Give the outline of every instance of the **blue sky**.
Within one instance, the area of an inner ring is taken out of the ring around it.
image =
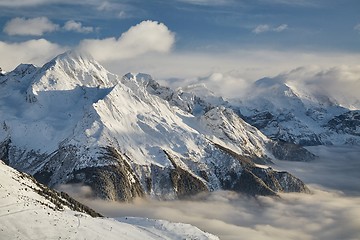
[[[2,55],[0,66],[9,71],[20,62],[32,62],[40,65],[60,52],[74,48],[86,49],[99,61],[112,71],[121,74],[131,71],[145,71],[161,78],[195,78],[215,73],[232,74],[245,79],[271,75],[301,67],[315,64],[324,67],[335,67],[339,65],[359,65],[360,47],[360,1],[356,0],[136,0],[109,0],[105,1],[87,0],[0,0],[0,25],[2,29],[0,33],[0,51]],[[128,33],[130,28],[134,29],[122,40],[122,33]]]
[[[0,13],[0,23],[3,27],[11,18],[20,17],[25,18],[46,17],[52,22],[61,26],[68,20],[74,20],[80,22],[85,26],[90,26],[98,30],[87,34],[76,34],[59,30],[42,35],[48,40],[62,45],[75,46],[82,38],[94,38],[117,37],[130,27],[144,20],[152,20],[162,22],[172,31],[176,33],[176,50],[197,50],[210,47],[217,51],[227,47],[245,48],[250,47],[258,48],[297,49],[335,51],[360,51],[360,30],[355,29],[360,22],[360,2],[356,0],[312,0],[180,0],[138,0],[86,1],[29,0],[19,1],[2,0],[0,4],[2,9]],[[2,41],[15,42],[31,39],[32,36],[10,36],[3,31],[0,36]],[[265,26],[262,32],[255,33],[254,29],[261,25]],[[274,30],[282,25],[287,27],[281,31]]]

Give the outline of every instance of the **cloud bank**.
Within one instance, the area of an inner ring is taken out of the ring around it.
[[[45,17],[29,18],[30,19],[16,17],[12,19],[5,24],[4,31],[7,34],[12,36],[15,35],[20,35],[41,36],[47,32],[51,32],[55,31],[59,29],[59,25],[52,23],[49,19]]]
[[[196,226],[203,230],[217,235],[223,240],[248,239],[271,240],[276,239],[299,240],[324,240],[357,239],[360,227],[360,207],[360,188],[358,184],[360,177],[357,171],[360,164],[357,157],[360,152],[360,148],[314,147],[310,149],[322,157],[314,162],[283,162],[277,161],[274,168],[289,168],[310,185],[313,194],[282,194],[280,199],[268,197],[260,197],[254,198],[232,192],[221,191],[209,194],[198,195],[192,199],[181,201],[169,201],[137,200],[131,204],[125,204],[92,200],[83,200],[89,205],[107,216],[114,217],[134,216],[165,219],[176,222],[185,222]],[[352,187],[351,192],[341,192],[346,184]]]
[[[162,23],[148,20],[149,21],[144,21],[132,27],[126,32],[124,33],[117,39],[113,37],[99,40],[91,39],[83,40],[80,44],[79,48],[92,54],[94,58],[100,61],[107,61],[124,59],[137,57],[138,56],[150,52],[166,53],[170,51],[175,41],[175,34],[168,29],[167,26]]]
[[[59,25],[54,23],[46,17],[28,18],[30,19],[21,18],[17,17],[12,19],[5,24],[3,31],[7,34],[11,36],[17,35],[32,36],[41,36],[45,34],[45,33],[57,31],[61,29]],[[81,22],[70,20],[64,23],[64,26],[61,28],[66,31],[71,31],[81,33],[90,33],[94,31],[94,28],[90,26],[83,26]]]
[[[21,63],[30,63],[35,64],[40,66],[51,59],[56,55],[61,53],[67,50],[67,48],[54,43],[48,41],[44,39],[39,39],[35,40],[31,40],[23,42],[17,43],[9,43],[0,41],[0,50],[2,57],[4,61],[0,60],[0,65],[4,70],[9,71],[13,69]]]
[[[281,199],[265,197],[252,198],[232,192],[216,192],[208,195],[198,196],[194,200],[178,201],[170,201],[166,202],[137,200],[132,204],[106,203],[99,201],[86,202],[92,207],[107,216],[115,218],[129,216],[145,217],[159,219],[164,219],[175,222],[183,222],[192,224],[205,231],[218,235],[220,239],[227,240],[244,239],[272,240],[277,239],[300,240],[323,240],[356,239],[360,225],[358,205],[360,201],[360,197],[347,197],[341,194],[312,188],[313,195],[297,194],[284,194]]]
[[[345,65],[340,66],[325,68],[320,68],[315,66],[309,67],[303,67],[297,68],[287,73],[281,74],[276,77],[274,77],[283,81],[289,83],[299,89],[305,89],[314,95],[327,96],[344,106],[350,108],[360,108],[360,98],[359,94],[360,88],[360,65],[351,66]]]
[[[359,56],[356,54],[350,55],[329,54],[298,52],[285,52],[261,50],[245,51],[237,51],[235,49],[234,54],[213,54],[213,55],[190,53],[181,54],[177,53],[173,53],[167,56],[154,57],[148,56],[143,56],[141,60],[137,59],[132,60],[128,60],[122,64],[109,63],[105,64],[111,71],[123,72],[127,71],[138,72],[146,72],[151,74],[163,84],[175,88],[196,84],[205,84],[207,87],[218,95],[228,98],[241,98],[247,95],[250,87],[253,82],[261,78],[266,77],[277,78],[284,82],[287,82],[298,89],[302,89],[307,90],[316,95],[326,95],[334,99],[345,106],[350,107],[350,105],[360,106],[360,97],[358,93],[360,88],[360,66],[353,64]],[[333,67],[335,62],[342,62],[344,65]]]

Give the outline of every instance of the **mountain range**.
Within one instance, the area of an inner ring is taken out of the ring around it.
[[[325,98],[308,96],[275,79],[267,78],[255,82],[252,95],[242,99],[228,100],[216,96],[203,87],[189,87],[175,90],[161,85],[149,75],[129,73],[122,77],[110,73],[90,56],[73,51],[58,56],[40,68],[30,64],[22,64],[12,71],[0,77],[0,157],[6,164],[32,175],[39,181],[51,187],[66,184],[80,183],[91,187],[95,197],[111,200],[129,201],[137,197],[150,197],[164,199],[183,198],[203,191],[232,190],[253,195],[277,195],[277,192],[309,192],[304,183],[290,173],[276,170],[269,166],[273,159],[296,161],[311,161],[317,157],[301,146],[304,145],[350,143],[355,144],[359,142],[359,112],[346,109]]]
[[[251,94],[243,96],[242,99],[233,102],[233,108],[238,110],[246,121],[256,127],[267,136],[272,139],[299,144],[303,146],[326,145],[340,145],[349,144],[360,145],[359,108],[350,104],[340,104],[338,100],[323,93],[315,92],[310,91],[293,81],[278,76],[273,78],[264,78],[255,82],[251,88]]]

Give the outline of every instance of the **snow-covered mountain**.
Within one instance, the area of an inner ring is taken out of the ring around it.
[[[359,122],[356,118],[358,111],[349,109],[343,106],[329,96],[316,92],[312,92],[300,85],[297,85],[295,81],[290,81],[279,76],[272,78],[264,78],[256,81],[250,89],[249,94],[230,101],[230,107],[240,114],[246,121],[259,129],[269,138],[286,142],[295,143],[302,145],[355,144],[360,144],[360,138],[358,132],[359,126]],[[339,121],[342,119],[346,120],[345,122]]]
[[[114,219],[102,218],[99,214],[68,196],[67,194],[54,191],[39,183],[33,177],[17,171],[7,166],[0,160],[0,239],[122,239],[126,240],[145,239],[211,239],[215,240],[219,238],[214,236],[188,224],[176,223],[172,223],[162,220],[156,220],[137,218],[128,218]]]
[[[256,163],[270,162],[273,157],[291,160],[308,160],[314,158],[312,154],[301,148],[277,143],[269,139],[254,127],[242,120],[237,113],[226,106],[215,105],[222,99],[211,96],[201,98],[191,93],[175,91],[161,86],[147,74],[130,74],[120,77],[110,73],[90,57],[74,52],[67,52],[55,58],[41,68],[22,64],[13,71],[0,78],[0,157],[9,165],[26,172],[50,186],[67,183],[80,183],[91,186],[96,196],[113,200],[130,200],[139,196],[148,196],[172,199],[200,192],[220,189],[235,190],[255,194],[275,195],[279,191],[308,191],[304,184],[289,173],[275,171],[271,168],[259,167]]]

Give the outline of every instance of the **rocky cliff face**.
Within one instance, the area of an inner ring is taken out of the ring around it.
[[[349,111],[337,116],[336,116],[329,121],[328,122],[325,126],[331,130],[336,132],[340,134],[346,134],[351,135],[355,137],[359,137],[360,135],[360,112],[359,110],[355,110],[353,111]]]
[[[297,160],[311,159],[313,155],[300,148],[295,149],[285,145],[274,148],[275,142],[269,139],[254,127],[242,120],[239,115],[225,105],[217,105],[221,98],[201,98],[191,94],[177,92],[161,86],[147,74],[128,74],[121,78],[108,72],[93,59],[74,52],[68,52],[57,57],[40,68],[29,65],[23,65],[0,78],[0,121],[3,125],[0,129],[0,155],[9,165],[33,175],[42,182],[50,186],[68,183],[80,183],[91,186],[96,196],[111,200],[128,201],[136,197],[148,196],[169,199],[183,197],[205,191],[213,191],[219,189],[226,189],[246,192],[252,194],[276,194],[276,192],[307,191],[305,186],[297,179],[289,174],[260,168],[254,163],[270,163],[274,156],[284,159],[293,158]]]

